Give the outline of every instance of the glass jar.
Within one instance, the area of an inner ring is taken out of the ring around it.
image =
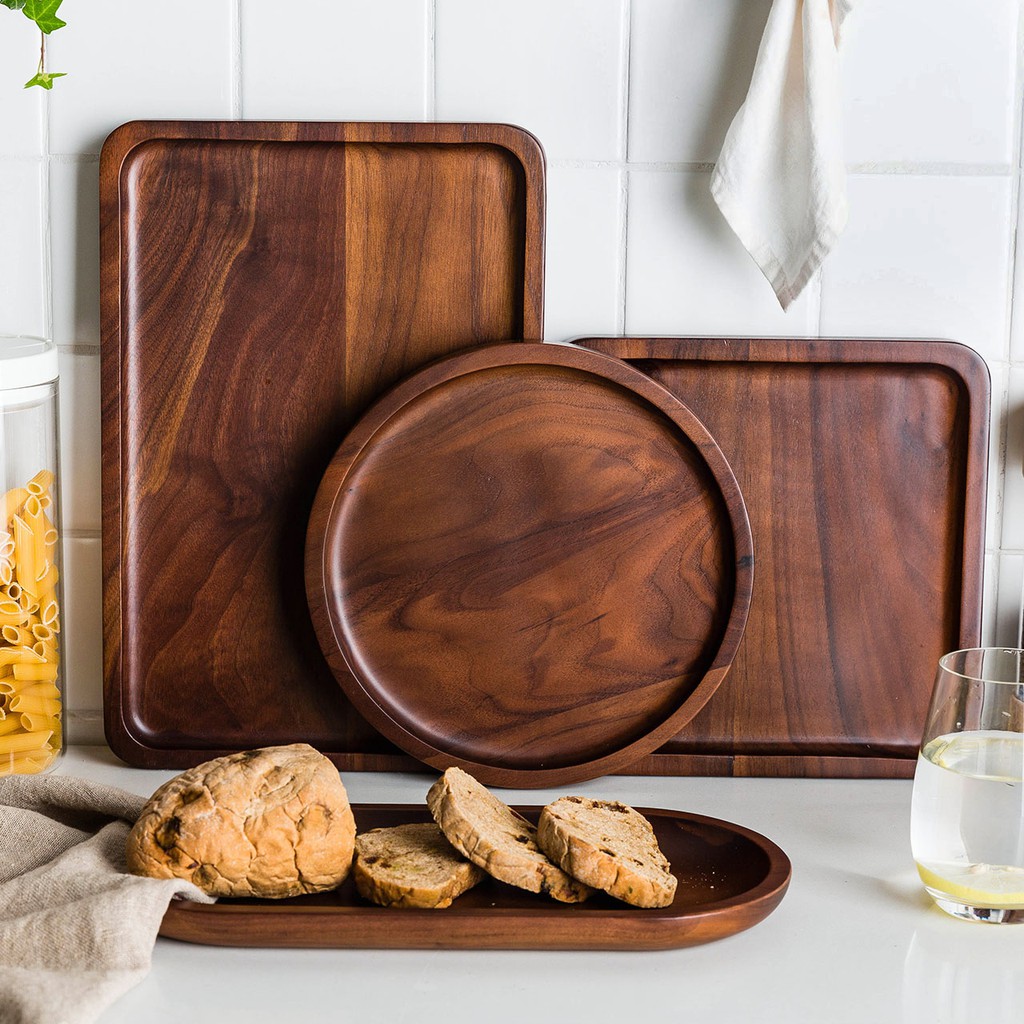
[[[27,337],[0,337],[0,553],[0,775],[44,773],[55,765],[64,751],[61,615],[63,606],[59,474],[58,364],[57,347],[50,341]]]

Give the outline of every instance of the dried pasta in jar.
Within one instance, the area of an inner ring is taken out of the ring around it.
[[[0,775],[46,771],[61,752],[63,707],[60,680],[59,604],[56,597],[59,574],[57,563],[57,531],[42,507],[53,508],[54,473],[43,470],[24,485],[9,489],[0,503],[0,507],[8,518],[0,527],[0,564],[9,564],[10,572],[0,572],[0,761]],[[6,533],[14,543],[3,541]]]
[[[30,337],[0,337],[0,775],[42,772],[54,766],[63,751],[65,727],[62,639],[60,629],[62,599],[59,484],[56,469],[60,462],[58,427],[58,352],[53,342]]]

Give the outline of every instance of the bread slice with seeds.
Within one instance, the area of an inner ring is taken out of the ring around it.
[[[592,889],[566,873],[541,852],[536,840],[536,829],[471,776],[457,767],[451,767],[432,786],[427,796],[427,803],[435,820],[449,842],[461,853],[496,879],[529,891],[548,894],[558,901],[569,903],[581,902],[592,894]]]
[[[634,906],[647,908],[668,906],[672,903],[677,884],[649,821],[632,807],[618,802],[571,796],[561,798],[543,808],[538,821],[538,842],[542,850],[568,873],[586,883]]]
[[[396,827],[374,829],[356,836],[352,873],[357,890],[362,897],[380,905],[410,908],[446,908],[459,896],[480,882],[486,876],[482,870],[458,854],[435,823],[407,823]]]

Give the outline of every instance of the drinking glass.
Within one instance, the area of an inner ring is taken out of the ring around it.
[[[911,821],[911,848],[924,886],[940,908],[959,918],[996,923],[1024,922],[1024,649],[978,648],[949,653],[940,659],[915,774]]]

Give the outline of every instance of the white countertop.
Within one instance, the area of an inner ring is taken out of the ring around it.
[[[991,925],[958,921],[934,907],[920,886],[909,852],[910,781],[614,777],[571,786],[572,791],[642,805],[691,811],[742,824],[770,838],[784,849],[794,865],[791,885],[779,908],[754,928],[703,946],[660,952],[536,952],[230,949],[157,939],[150,976],[103,1014],[101,1024],[178,1020],[198,1024],[282,1024],[307,1018],[388,1024],[481,1020],[493,1024],[530,1021],[603,1022],[645,1019],[754,1024],[1017,1024],[1024,1019],[1024,925]],[[128,769],[103,747],[70,750],[60,770],[147,795],[175,772]],[[427,775],[342,773],[352,802],[421,802],[433,777]],[[539,804],[564,793],[551,790],[505,790],[500,795],[512,803]]]

